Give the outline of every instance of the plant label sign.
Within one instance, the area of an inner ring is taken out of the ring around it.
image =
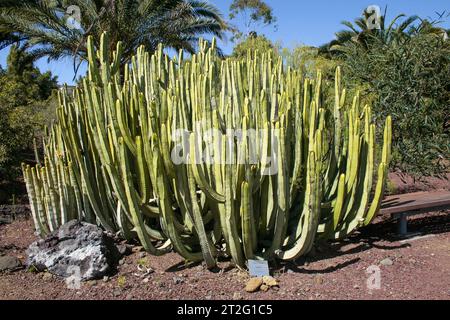
[[[270,276],[269,271],[268,262],[264,260],[248,260],[248,264],[250,276],[257,277]]]

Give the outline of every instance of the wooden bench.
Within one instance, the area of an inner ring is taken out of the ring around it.
[[[450,191],[444,191],[422,192],[412,193],[399,195],[389,196],[384,199],[381,207],[380,214],[385,215],[389,214],[393,217],[398,220],[398,232],[400,236],[405,236],[408,234],[407,227],[407,217],[413,215],[435,211],[450,209]]]

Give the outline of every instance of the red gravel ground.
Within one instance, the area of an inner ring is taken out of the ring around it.
[[[414,240],[401,241],[394,236],[395,226],[392,221],[379,218],[377,222],[345,242],[322,245],[315,249],[314,254],[299,261],[295,264],[280,265],[271,267],[273,275],[279,282],[279,288],[271,289],[267,292],[246,293],[244,287],[249,277],[246,272],[231,268],[228,262],[220,263],[221,271],[216,273],[205,270],[202,265],[186,266],[181,258],[174,253],[159,257],[150,256],[143,252],[136,252],[124,258],[116,274],[107,279],[83,283],[80,289],[76,290],[67,288],[65,281],[45,273],[36,274],[25,269],[11,273],[0,274],[0,299],[216,299],[396,299],[441,299],[450,300],[450,216],[448,211],[411,218],[409,230],[422,232],[422,237]],[[25,250],[30,243],[35,240],[31,220],[21,219],[9,224],[0,226],[0,254],[13,255],[24,261],[26,257]],[[367,268],[374,265],[380,267],[381,283],[380,289],[369,290],[366,284],[369,277]],[[145,264],[155,272],[147,275],[138,270],[138,264]],[[385,266],[379,262],[388,257],[394,264]]]

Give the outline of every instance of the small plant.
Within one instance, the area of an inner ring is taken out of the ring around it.
[[[122,288],[125,287],[126,283],[126,277],[122,275],[121,274],[118,278],[117,283],[118,287]]]
[[[149,263],[147,258],[146,257],[144,258],[140,258],[137,262],[138,267],[145,268],[147,268]]]
[[[389,179],[387,179],[386,184],[386,193],[390,195],[393,195],[397,193],[398,189],[396,185]]]

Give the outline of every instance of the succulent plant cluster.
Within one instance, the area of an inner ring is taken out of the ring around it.
[[[375,126],[371,120],[370,106],[361,106],[359,94],[350,100],[341,84],[340,68],[336,70],[334,103],[327,105],[322,93],[323,82],[319,71],[316,79],[304,79],[300,70],[284,69],[282,60],[267,53],[249,52],[246,59],[222,59],[215,54],[215,43],[201,42],[199,53],[186,59],[182,52],[172,58],[164,54],[162,46],[153,56],[140,48],[124,71],[120,68],[122,44],[118,43],[115,52],[110,52],[110,44],[105,33],[99,46],[95,48],[92,38],[88,39],[89,65],[88,74],[72,95],[62,91],[56,121],[49,130],[45,145],[45,162],[43,166],[22,166],[37,231],[43,236],[72,219],[82,219],[121,234],[127,241],[137,238],[146,250],[155,255],[161,255],[173,249],[189,261],[204,261],[208,267],[215,267],[218,256],[229,256],[237,266],[245,267],[247,259],[293,260],[309,252],[317,239],[342,239],[360,227],[370,223],[380,208],[390,154],[391,136],[391,119],[387,118],[384,130],[384,143],[380,159],[375,159],[374,149]]]

